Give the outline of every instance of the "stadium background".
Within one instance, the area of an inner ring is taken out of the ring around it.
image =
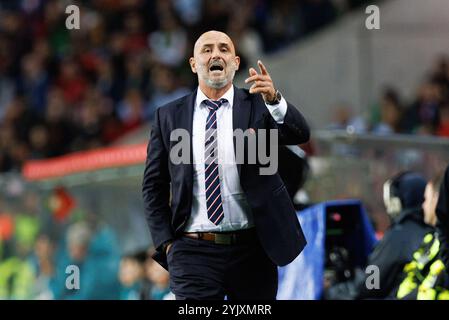
[[[48,1],[40,0],[0,1],[0,299],[39,299],[136,298],[124,286],[130,278],[163,285],[167,276],[138,252],[152,249],[142,210],[141,181],[147,141],[155,108],[190,91],[196,85],[187,62],[195,38],[205,29],[225,30],[235,41],[242,64],[235,83],[242,87],[247,68],[261,58],[286,98],[300,106],[313,128],[312,141],[304,146],[311,169],[306,184],[298,196],[303,202],[314,203],[339,199],[360,199],[379,237],[388,227],[389,221],[382,203],[382,183],[400,170],[416,170],[429,177],[442,168],[449,158],[449,73],[448,60],[449,4],[443,0],[394,0],[374,1],[352,0],[283,0],[279,1],[183,0],[161,1],[137,0]],[[66,276],[68,230],[83,220],[96,231],[90,234],[92,266],[109,263],[103,278],[93,271],[82,272],[83,279],[101,290],[82,290],[70,295],[57,291]],[[65,26],[65,6],[77,4],[81,11],[81,29],[68,31]],[[368,4],[380,5],[381,30],[367,30],[365,9]],[[143,263],[139,266],[124,263],[122,257],[130,256]],[[109,282],[111,287],[102,291],[101,281]],[[154,292],[153,299],[163,297],[161,292]]]

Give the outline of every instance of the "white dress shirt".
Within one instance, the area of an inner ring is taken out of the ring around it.
[[[191,215],[185,226],[185,232],[215,232],[232,231],[250,228],[254,226],[253,216],[244,192],[241,187],[235,158],[233,140],[233,113],[234,85],[221,97],[227,100],[216,112],[217,122],[218,165],[222,203],[225,218],[217,226],[208,219],[206,203],[204,151],[205,143],[205,127],[209,110],[203,102],[209,98],[198,88],[194,108],[192,132],[193,166],[193,191]],[[277,123],[282,124],[287,110],[287,104],[283,97],[278,105],[266,105],[270,113]]]

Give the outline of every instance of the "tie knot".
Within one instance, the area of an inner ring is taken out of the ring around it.
[[[227,103],[227,99],[222,98],[222,99],[216,101],[212,100],[204,100],[204,102],[210,110],[215,110],[215,111],[219,109],[226,101]]]

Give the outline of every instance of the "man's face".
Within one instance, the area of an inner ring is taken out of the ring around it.
[[[422,206],[424,213],[424,219],[425,223],[434,226],[436,225],[437,216],[436,218],[436,207],[437,205],[439,192],[435,190],[432,183],[428,183],[426,186],[424,197],[425,197],[425,201],[423,202]]]
[[[86,256],[87,252],[87,248],[85,245],[77,244],[69,244],[69,254],[71,258],[75,261],[80,262],[82,262]]]
[[[138,261],[137,261],[133,259],[125,258],[120,262],[119,275],[119,279],[122,284],[126,287],[128,287],[132,286],[135,282],[139,280],[142,274],[142,268]]]
[[[191,66],[192,72],[197,73],[199,82],[215,89],[220,89],[231,83],[232,83],[235,73],[238,69],[240,61],[239,57],[235,55],[235,48],[230,38],[225,33],[214,31],[210,31],[203,34],[196,42],[194,50],[194,56],[189,61]]]

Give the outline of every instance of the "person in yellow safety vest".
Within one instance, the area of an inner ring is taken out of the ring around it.
[[[439,259],[438,259],[432,263],[428,274],[421,284],[418,288],[417,300],[449,300],[449,284],[447,273],[445,269],[444,263]]]
[[[413,260],[404,266],[404,271],[407,275],[400,285],[397,294],[396,298],[409,300],[413,299],[424,300],[449,298],[446,281],[447,282],[444,265],[439,258],[440,243],[438,239],[438,235],[436,233],[432,234],[427,234],[424,238],[423,242],[419,249],[413,255]]]
[[[405,279],[401,283],[398,289],[396,297],[399,299],[416,299],[418,286],[423,281],[428,270],[431,262],[433,261],[439,249],[439,242],[435,241],[435,237],[433,233],[425,235],[423,242],[417,251],[413,255],[413,260],[405,265],[403,270],[406,275]]]
[[[400,285],[398,289],[396,297],[399,299],[416,299],[420,300],[437,299],[444,299],[449,297],[449,291],[445,289],[447,280],[446,272],[444,272],[444,265],[439,258],[440,244],[437,233],[430,233],[425,236],[421,245],[413,255],[413,260],[404,266],[404,271],[407,275]],[[442,179],[442,175],[437,175],[427,184],[425,192],[425,200],[423,204],[424,218],[426,223],[435,227],[437,222],[436,207],[439,195],[439,190]]]
[[[14,218],[14,232],[13,237],[9,242],[12,252],[0,257],[0,300],[11,299],[16,300],[29,299],[33,298],[33,289],[36,276],[32,265],[29,260],[29,256],[33,249],[33,246],[40,226],[39,221],[36,217],[28,214],[17,214]]]
[[[34,283],[35,275],[31,264],[25,259],[13,256],[4,260],[0,264],[0,300],[12,299],[14,300],[31,299],[32,297],[32,290]]]

